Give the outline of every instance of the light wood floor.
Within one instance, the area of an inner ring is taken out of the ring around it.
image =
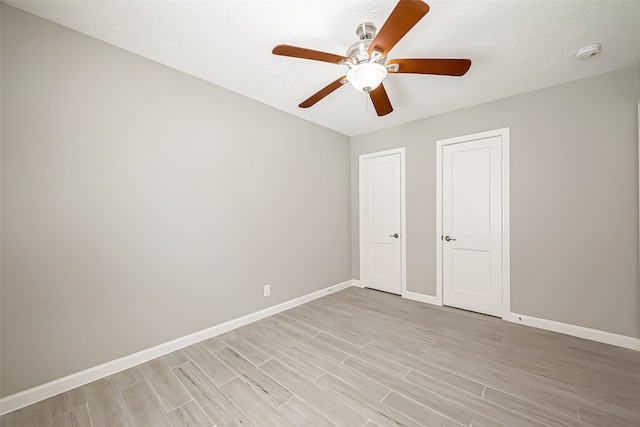
[[[306,304],[3,416],[1,426],[235,426],[344,426],[348,427],[407,426],[640,426],[640,353],[519,325],[465,311],[422,304],[372,290],[350,288]]]

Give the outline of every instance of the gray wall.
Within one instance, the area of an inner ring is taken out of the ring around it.
[[[359,278],[358,223],[358,158],[360,154],[406,146],[407,264],[407,290],[435,296],[435,144],[437,140],[510,126],[511,306],[514,312],[639,338],[638,277],[638,167],[637,104],[640,97],[638,66],[414,122],[393,128],[352,138],[351,155],[352,186],[352,273],[354,278]]]
[[[2,4],[2,298],[1,315],[2,397],[350,279],[350,237],[349,138]],[[271,283],[272,297],[262,298],[265,283]]]
[[[637,103],[640,96],[639,66],[351,138],[351,165],[348,138],[2,4],[1,29],[2,187],[1,368],[0,396],[5,396],[358,276],[357,155],[402,146],[407,147],[407,283],[410,291],[431,295],[435,294],[435,140],[503,127],[511,127],[511,203],[512,309],[518,313],[639,337]],[[262,284],[272,283],[272,297],[262,298]]]

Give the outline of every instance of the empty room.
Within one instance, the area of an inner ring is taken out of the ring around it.
[[[0,1],[1,188],[0,349],[0,427],[121,426],[311,426],[622,427],[640,425],[640,208],[639,203],[640,1],[486,0],[401,0],[23,1]]]

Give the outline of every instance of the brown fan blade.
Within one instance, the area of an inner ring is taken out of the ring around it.
[[[408,31],[429,11],[429,6],[421,0],[400,0],[378,33],[369,47],[368,52],[371,57],[374,50],[380,51],[384,57]]]
[[[278,55],[307,59],[327,62],[337,64],[343,61],[350,61],[346,57],[329,53],[303,48],[287,45],[277,45],[272,51],[273,54]]]
[[[373,104],[376,110],[378,116],[383,116],[388,114],[392,112],[393,108],[391,104],[385,89],[381,83],[377,88],[370,92],[370,97]]]
[[[468,71],[471,65],[471,60],[467,59],[396,59],[388,61],[387,66],[398,64],[398,70],[394,72],[392,67],[389,71],[393,74],[398,73],[431,74],[436,75],[462,76]]]
[[[319,101],[334,91],[342,86],[346,81],[346,76],[342,76],[342,77],[336,80],[325,87],[304,101],[298,106],[301,108],[308,108],[312,106]]]

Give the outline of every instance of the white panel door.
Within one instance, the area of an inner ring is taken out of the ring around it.
[[[402,289],[401,275],[402,273],[401,250],[401,188],[400,153],[396,153],[377,157],[361,159],[360,203],[361,233],[360,239],[361,261],[361,281],[367,287],[401,295]]]
[[[502,316],[502,199],[501,140],[498,136],[442,146],[442,256],[443,304],[497,316]]]

